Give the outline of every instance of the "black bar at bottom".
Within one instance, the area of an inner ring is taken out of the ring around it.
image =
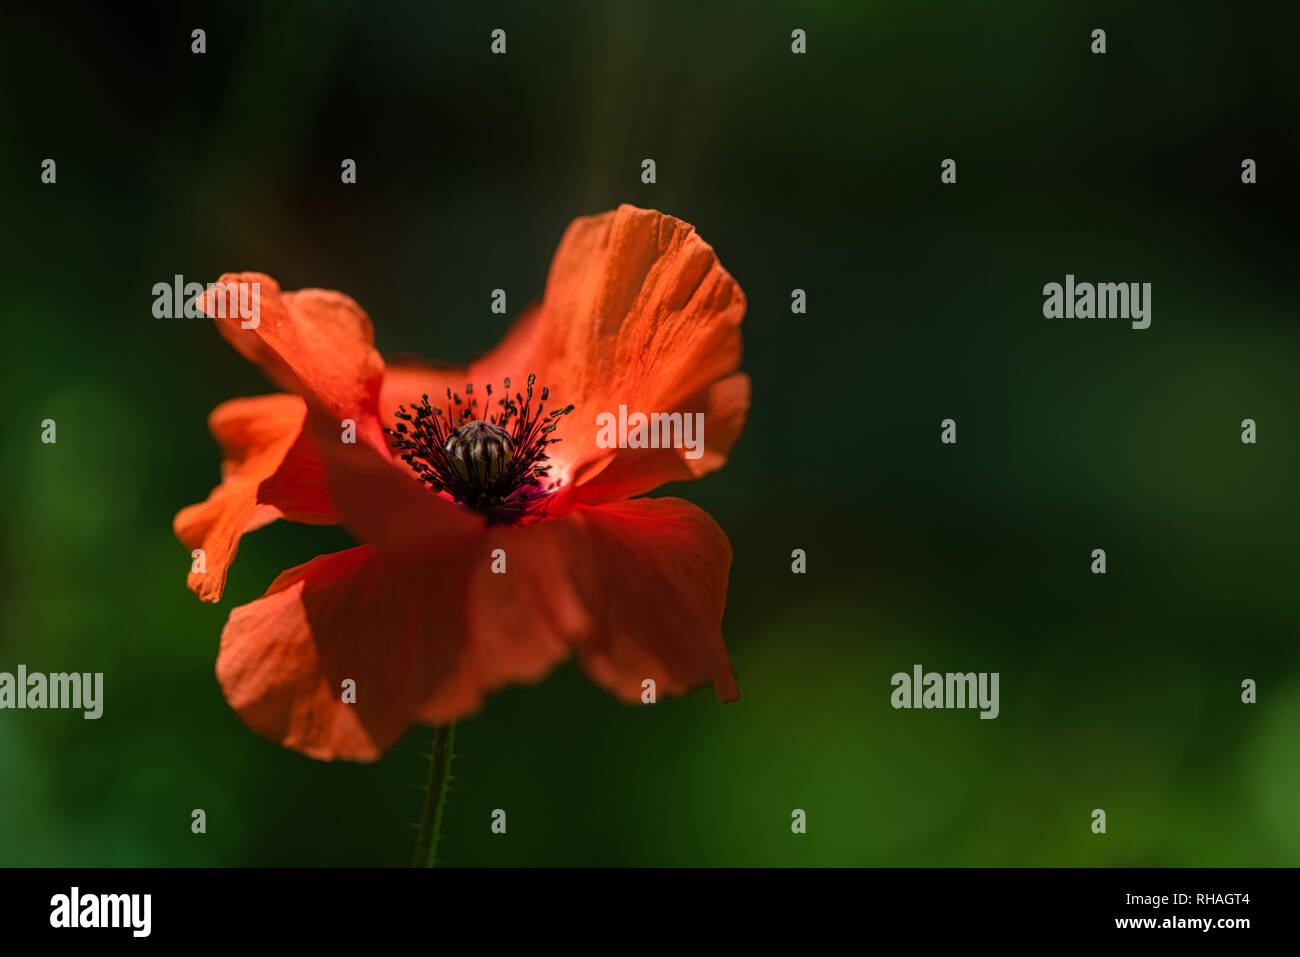
[[[1195,938],[1230,944],[1283,935],[1290,923],[1296,872],[1284,869],[848,869],[837,870],[583,869],[346,870],[342,869],[17,869],[1,871],[0,930],[6,943],[39,939],[96,947],[103,943],[247,943],[282,940],[300,946],[382,942],[392,936],[430,948],[471,938],[492,949],[517,942],[532,947],[579,942],[658,947],[704,936],[728,945],[771,944],[787,936],[827,942],[838,937],[865,942],[899,936],[920,941],[1060,941],[1131,938],[1135,942],[1187,942]]]

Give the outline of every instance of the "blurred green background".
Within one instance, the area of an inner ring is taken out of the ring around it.
[[[258,597],[280,570],[351,543],[343,529],[276,525],[245,537],[221,605],[204,606],[183,587],[189,556],[171,535],[171,516],[215,485],[219,458],[204,418],[224,398],[273,391],[204,321],[151,317],[153,283],[247,269],[352,294],[372,315],[381,352],[461,361],[492,346],[507,324],[488,310],[490,289],[506,288],[513,314],[541,294],[549,258],[569,219],[630,201],[695,223],[748,294],[745,368],[755,380],[752,417],[728,467],[698,484],[665,488],[710,510],[736,548],[724,628],[742,699],[722,708],[708,688],[649,708],[619,705],[568,664],[540,685],[505,690],[461,726],[441,857],[450,864],[855,865],[1294,865],[1300,862],[1300,667],[1296,547],[1300,334],[1295,321],[1296,234],[1286,182],[1296,177],[1296,5],[757,3],[673,2],[578,4],[166,4],[0,13],[4,430],[0,431],[0,669],[104,671],[105,712],[97,723],[72,712],[0,711],[0,865],[405,864],[413,844],[430,731],[418,728],[376,765],[319,764],[252,734],[223,702],[212,669],[229,609]],[[928,670],[1000,672],[1001,716],[891,709],[889,676],[919,663]],[[1043,319],[1041,287],[1070,273],[1082,280],[1152,282],[1153,325]],[[938,442],[943,417],[958,420],[958,446]],[[1108,575],[1089,574],[1092,548],[1108,550]],[[342,158],[358,161],[358,185],[339,184]],[[487,52],[495,27],[508,30],[507,56]],[[1259,162],[1258,185],[1240,184],[1242,158]],[[206,809],[208,834],[190,834],[190,809]],[[43,158],[57,159],[58,185],[40,185]],[[958,185],[938,182],[945,157],[958,160]],[[793,288],[808,290],[808,315],[790,314]],[[807,550],[808,574],[790,574],[791,549]],[[45,417],[58,420],[57,446],[38,441]],[[1259,704],[1240,703],[1243,678],[1259,682]],[[492,809],[508,811],[508,835],[489,832]],[[1258,445],[1239,442],[1244,417],[1258,421]],[[1108,53],[1088,52],[1093,28],[1107,29]],[[1108,834],[1090,833],[1092,808],[1108,811]],[[640,183],[642,158],[657,160],[658,184]],[[207,30],[207,55],[189,53],[193,28]],[[807,30],[808,54],[790,54],[793,28]],[[808,834],[790,833],[793,808],[807,810]]]

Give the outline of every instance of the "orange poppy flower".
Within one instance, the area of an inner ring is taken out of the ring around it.
[[[351,297],[315,288],[283,293],[273,279],[256,273],[226,274],[220,283],[260,283],[260,316],[255,325],[227,312],[210,289],[199,302],[226,339],[286,392],[228,401],[215,409],[208,423],[223,452],[222,481],[204,502],[180,510],[173,527],[186,547],[204,549],[205,569],[191,573],[187,585],[205,601],[218,601],[242,534],[282,518],[304,523],[345,523],[365,544],[284,571],[261,598],[232,610],[223,632],[215,671],[229,705],[257,732],[318,759],[374,760],[414,723],[446,724],[478,709],[485,694],[511,682],[537,682],[572,652],[591,679],[625,701],[641,701],[646,678],[665,694],[712,682],[721,701],[738,697],[720,629],[732,549],[709,514],[680,498],[632,498],[667,482],[698,478],[722,466],[747,417],[751,383],[739,366],[745,295],[692,226],[662,213],[625,206],[571,223],[552,261],[542,302],[525,312],[493,351],[460,369],[385,363],[374,347],[371,321]],[[703,413],[703,437],[696,449],[609,447],[594,423],[623,408],[648,414]],[[343,701],[348,678],[356,700]]]

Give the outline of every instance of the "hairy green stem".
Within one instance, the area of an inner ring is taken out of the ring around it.
[[[425,799],[419,829],[419,833],[413,861],[415,867],[434,867],[442,819],[448,789],[455,725],[437,726],[433,741]]]

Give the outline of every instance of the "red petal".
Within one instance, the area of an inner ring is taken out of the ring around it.
[[[310,440],[301,434],[306,412],[305,401],[294,395],[279,394],[228,401],[217,407],[209,417],[209,429],[223,448],[222,483],[213,490],[205,502],[182,509],[174,519],[174,531],[186,547],[204,549],[206,571],[189,573],[187,584],[203,601],[219,601],[242,535],[282,517],[305,523],[327,524],[339,521],[325,492],[323,465]]]
[[[472,543],[427,551],[421,560],[364,546],[321,557],[281,575],[261,599],[233,611],[222,637],[216,673],[228,701],[253,730],[313,757],[374,760],[414,722],[445,723],[477,710],[485,694],[507,683],[539,681],[575,646],[584,668],[596,681],[626,701],[641,701],[644,679],[654,679],[658,694],[677,693],[711,681],[723,701],[738,697],[720,630],[731,549],[719,527],[701,510],[679,499],[642,500],[575,509],[562,518],[523,528],[489,528]],[[494,549],[505,549],[506,574],[493,574]],[[356,703],[343,702],[343,680],[355,681]]]
[[[380,448],[384,440],[378,426],[378,395],[384,368],[380,354],[374,349],[372,324],[363,310],[349,297],[333,290],[309,289],[282,293],[274,278],[258,273],[228,273],[198,299],[203,310],[215,319],[220,333],[243,355],[260,366],[273,381],[325,410],[338,422],[348,418],[356,422],[359,439]],[[242,283],[258,283],[260,309],[256,326],[243,329],[245,322],[227,304],[228,290]]]
[[[680,410],[737,369],[741,355],[740,324],[747,304],[739,285],[721,266],[714,251],[689,224],[656,211],[624,205],[612,212],[576,219],[566,231],[552,262],[540,316],[516,337],[520,353],[528,352],[526,372],[537,371],[539,384],[550,386],[555,403],[576,405],[556,434],[563,439],[553,453],[557,474],[589,477],[597,471],[591,465],[609,455],[596,445],[596,415],[626,405],[629,411],[669,413]],[[705,435],[731,427],[705,420]],[[660,467],[646,461],[652,473]]]
[[[654,679],[659,693],[681,693],[700,684],[713,683],[721,701],[739,696],[721,634],[731,550],[725,535],[706,512],[681,499],[661,498],[610,503],[597,507],[581,506],[563,516],[529,526],[488,530],[489,547],[505,549],[507,574],[494,574],[488,557],[479,561],[470,587],[472,641],[481,654],[496,648],[502,656],[530,642],[542,641],[548,648],[563,642],[575,644],[583,666],[592,679],[626,701],[641,701],[644,679]]]
[[[433,406],[446,408],[446,389],[466,400],[465,384],[472,383],[481,408],[493,414],[499,410],[495,402],[504,395],[503,379],[512,378],[511,394],[524,388],[527,374],[537,370],[531,367],[533,347],[540,311],[534,307],[525,311],[510,328],[500,342],[487,354],[464,366],[434,365],[412,361],[397,361],[387,366],[381,388],[379,405],[382,422],[391,429],[397,421],[392,413],[401,405],[411,406],[427,394]],[[485,390],[489,383],[494,391],[490,399]]]
[[[478,709],[484,693],[509,681],[540,679],[569,649],[540,635],[519,633],[506,645],[477,647],[467,639],[466,584],[475,563],[462,554],[444,553],[415,562],[363,546],[317,559],[281,575],[261,599],[233,611],[222,636],[216,672],[228,702],[254,731],[318,759],[375,760],[415,721],[438,723],[457,719]],[[344,679],[355,681],[355,704],[343,701]]]
[[[216,671],[228,702],[255,731],[316,758],[375,759],[399,737],[435,688],[457,694],[454,680],[464,626],[456,599],[462,583],[454,576],[423,575],[415,582],[415,566],[378,561],[367,545],[315,559],[278,577],[264,597],[233,611],[222,635]],[[343,702],[343,680],[355,681],[356,704]],[[472,698],[463,698],[466,708],[474,703]]]
[[[554,507],[562,511],[570,501],[592,504],[623,499],[642,494],[669,482],[693,480],[721,468],[745,424],[750,402],[750,379],[745,373],[737,373],[720,380],[708,389],[685,401],[678,407],[683,414],[704,413],[703,441],[697,458],[689,458],[686,449],[620,449],[592,466],[587,479],[559,492]]]

